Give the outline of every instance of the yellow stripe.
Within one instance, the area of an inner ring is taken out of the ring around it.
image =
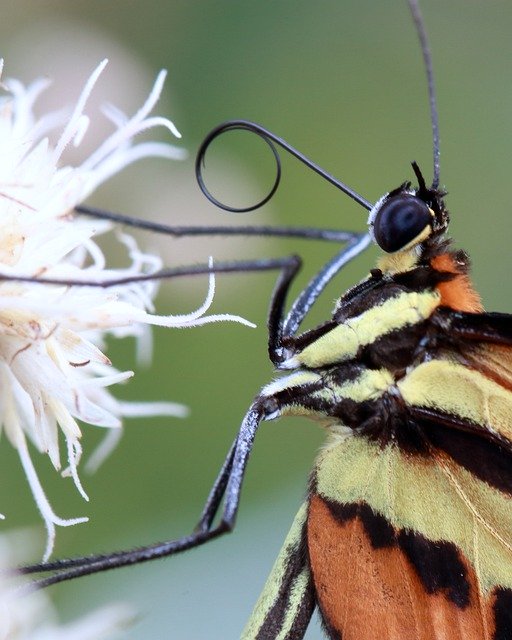
[[[389,390],[390,387],[394,385],[394,379],[391,373],[385,369],[375,370],[365,369],[356,380],[350,381],[340,385],[325,386],[325,393],[329,393],[328,397],[336,402],[346,399],[352,400],[356,402],[362,402],[370,400],[376,400]]]
[[[303,595],[311,582],[311,575],[309,566],[305,566],[299,574],[294,580],[290,590],[290,597],[289,606],[286,611],[285,617],[283,621],[281,629],[275,640],[285,640],[291,630],[295,620],[300,611],[303,599]]]
[[[305,371],[298,371],[282,378],[279,378],[273,381],[262,389],[261,394],[263,396],[269,396],[284,390],[302,386],[308,384],[317,383],[322,380],[321,375],[315,372]]]
[[[512,511],[510,498],[480,480],[445,456],[437,460],[419,456],[407,457],[395,446],[389,445],[384,449],[362,437],[354,436],[332,445],[321,452],[317,460],[318,491],[321,495],[341,503],[365,502],[397,528],[414,530],[434,541],[447,541],[456,544],[475,568],[484,593],[488,593],[495,585],[512,588]],[[478,539],[478,548],[474,547]]]
[[[307,516],[307,503],[304,503],[297,514],[260,596],[250,617],[241,635],[241,640],[254,640],[269,613],[279,596],[279,591],[288,566],[290,557],[297,552],[302,540],[302,534]],[[304,592],[310,579],[309,569],[306,565],[295,579],[290,594],[290,600],[280,632],[276,639],[285,637],[291,627],[300,607]]]
[[[369,400],[376,400],[388,391],[390,387],[394,385],[393,375],[385,369],[379,370],[364,370],[357,379],[338,385],[334,384],[326,377],[321,388],[305,396],[309,398],[323,400],[331,406],[334,406],[345,399],[353,400],[355,402],[363,402]],[[317,410],[302,405],[299,392],[294,403],[281,408],[279,415],[305,416],[323,424],[323,426],[338,430],[341,425],[339,418],[328,417],[323,409]],[[305,375],[304,384],[314,380]],[[289,377],[301,381],[300,375]],[[284,389],[292,385],[283,385]],[[283,378],[284,382],[290,378]]]
[[[385,254],[379,257],[376,265],[383,273],[390,274],[403,273],[411,270],[418,264],[418,253],[416,248],[408,249],[389,254]]]
[[[344,361],[354,358],[361,346],[370,344],[379,338],[393,331],[422,321],[429,317],[439,304],[439,294],[433,291],[418,293],[403,293],[394,298],[387,300],[381,305],[375,306],[356,317],[349,319],[322,336],[283,365],[288,368],[301,365],[313,368]]]
[[[450,361],[435,360],[418,365],[404,378],[397,385],[404,400],[410,405],[436,409],[465,418],[481,426],[487,430],[512,439],[512,393],[477,371]]]

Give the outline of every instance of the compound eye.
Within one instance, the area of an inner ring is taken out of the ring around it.
[[[373,224],[373,234],[376,242],[385,252],[392,253],[402,249],[425,231],[432,223],[432,212],[423,201],[413,195],[403,194],[387,199],[377,212]]]

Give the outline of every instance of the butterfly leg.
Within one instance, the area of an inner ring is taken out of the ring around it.
[[[289,289],[300,267],[300,262],[293,270],[293,265],[288,269],[283,269],[273,294],[270,307],[268,324],[269,332],[269,355],[272,362],[277,366],[285,359],[285,344],[289,347],[304,318],[329,283],[340,271],[345,265],[360,254],[369,244],[371,240],[368,234],[360,234],[354,233],[343,249],[337,254],[315,275],[293,303],[288,314],[284,318],[284,309]]]
[[[246,467],[258,426],[264,418],[264,410],[261,403],[255,402],[245,416],[234,444],[231,448],[204,507],[199,524],[191,534],[178,539],[105,555],[96,555],[60,560],[52,562],[27,566],[20,569],[20,573],[31,573],[51,571],[55,573],[32,583],[31,587],[42,588],[63,581],[123,566],[141,563],[150,560],[175,554],[201,545],[216,537],[232,530],[234,526],[240,498],[241,488]],[[220,522],[212,528],[213,519],[223,499],[224,501]]]
[[[257,400],[246,414],[237,437],[227,457],[211,490],[196,529],[189,535],[178,539],[105,555],[95,555],[27,566],[21,569],[22,574],[51,571],[56,573],[33,583],[34,587],[44,587],[73,578],[171,555],[198,546],[233,529],[239,504],[242,482],[256,432],[261,421],[265,419],[265,410],[262,402]],[[355,234],[348,243],[313,279],[292,305],[291,310],[283,321],[284,308],[288,291],[300,267],[300,258],[293,257],[282,260],[281,272],[272,297],[269,315],[269,350],[272,360],[277,364],[281,361],[280,352],[284,338],[292,338],[306,314],[329,282],[347,262],[364,250],[369,242],[367,236]],[[223,500],[222,516],[218,524],[212,527],[215,516]]]
[[[231,447],[220,471],[210,491],[199,521],[195,528],[195,531],[205,531],[209,530],[224,496],[225,491],[228,483],[233,465],[238,438],[238,436]]]

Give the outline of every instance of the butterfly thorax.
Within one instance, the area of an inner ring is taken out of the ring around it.
[[[409,394],[415,378],[434,362],[446,367],[464,365],[465,355],[461,346],[432,321],[437,309],[447,306],[458,311],[481,311],[480,300],[472,285],[468,274],[469,260],[465,252],[452,250],[448,240],[431,238],[418,250],[417,246],[401,252],[385,255],[367,277],[337,301],[331,320],[303,334],[291,343],[286,359],[280,368],[294,371],[265,387],[262,393],[267,420],[283,415],[305,415],[319,422],[335,435],[361,434],[381,442],[400,441],[406,449],[421,450],[422,443],[409,416],[404,396]]]

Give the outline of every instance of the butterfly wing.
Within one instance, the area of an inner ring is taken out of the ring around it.
[[[315,606],[314,590],[307,555],[305,530],[308,506],[304,504],[299,511],[252,614],[241,636],[242,640],[267,640],[279,638],[283,640],[301,640],[304,636]]]
[[[311,495],[307,534],[310,563],[318,602],[329,637],[347,640],[430,640],[434,638],[454,640],[504,640],[512,637],[512,506],[512,356],[509,346],[477,342],[468,349],[466,364],[457,359],[429,360],[409,371],[396,385],[407,417],[402,427],[415,433],[416,447],[404,447],[407,437],[383,442],[362,434],[333,441],[318,457],[314,487]],[[382,420],[392,419],[382,411]]]
[[[383,449],[363,438],[353,437],[322,455],[317,468],[317,488],[311,499],[308,523],[308,543],[311,566],[318,602],[330,637],[346,640],[429,640],[436,638],[475,640],[511,638],[512,612],[508,606],[512,601],[512,512],[509,494],[485,482],[440,450],[434,450],[430,460],[409,458],[392,445]]]
[[[503,313],[474,313],[458,311],[446,306],[438,308],[431,316],[432,324],[443,332],[467,341],[474,342],[474,341],[495,344],[512,345],[512,315]]]

